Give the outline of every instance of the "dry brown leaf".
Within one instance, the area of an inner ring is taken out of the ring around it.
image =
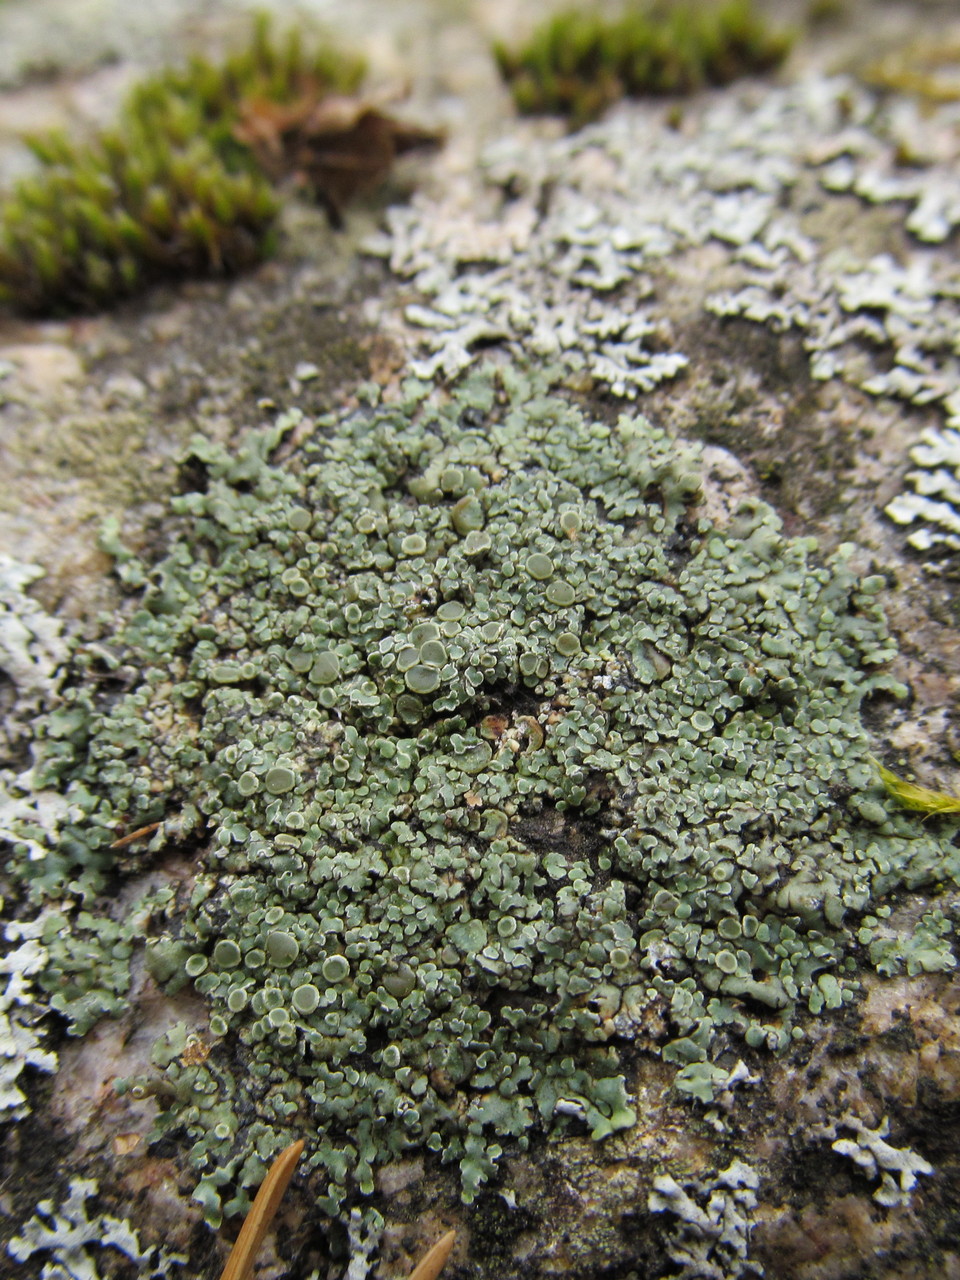
[[[257,98],[241,102],[239,119],[233,130],[236,139],[251,150],[266,174],[276,182],[290,175],[310,190],[327,208],[332,224],[341,226],[343,208],[358,194],[373,188],[386,177],[397,157],[414,149],[438,145],[442,134],[399,121],[368,100],[353,96],[329,95],[305,98],[285,106]]]
[[[115,1155],[121,1156],[130,1154],[140,1146],[143,1140],[143,1135],[133,1132],[117,1134],[114,1138],[112,1144]]]

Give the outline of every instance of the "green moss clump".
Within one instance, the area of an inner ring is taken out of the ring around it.
[[[957,75],[960,64],[960,41],[949,39],[935,41],[925,40],[912,42],[864,68],[859,76],[868,86],[896,93],[913,95],[930,104],[960,102],[960,89],[957,84]]]
[[[493,48],[501,73],[510,86],[518,109],[523,113],[556,112],[570,116],[574,127],[590,120],[623,95],[688,93],[707,86],[725,84],[745,74],[767,70],[780,64],[791,44],[788,35],[771,31],[755,10],[751,0],[731,0],[709,5],[665,0],[659,3],[628,6],[618,18],[608,19],[583,8],[562,13],[538,28],[524,47],[514,51],[500,42]]]
[[[170,991],[189,982],[210,1006],[208,1055],[157,1051],[158,1078],[138,1082],[165,1099],[156,1132],[186,1137],[207,1216],[241,1211],[274,1153],[303,1135],[329,1213],[372,1189],[377,1166],[424,1147],[458,1164],[468,1201],[510,1143],[523,1148],[533,1130],[581,1127],[599,1141],[634,1120],[620,1051],[638,1039],[676,1067],[678,1089],[704,1101],[726,1076],[716,1058],[739,1044],[783,1050],[798,1032],[798,1014],[814,1016],[852,999],[861,964],[896,965],[904,946],[883,925],[885,895],[960,879],[955,816],[933,833],[879,788],[859,710],[865,695],[905,693],[882,670],[895,651],[878,602],[879,577],[855,574],[849,545],[822,562],[811,539],[788,539],[770,507],[749,499],[721,529],[698,517],[699,456],[638,417],[600,424],[515,369],[482,370],[442,397],[411,381],[400,404],[369,404],[319,424],[284,466],[270,460],[296,413],[231,453],[200,439],[193,449],[198,488],[172,499],[182,530],[158,565],[121,567],[141,595],[105,645],[79,647],[59,707],[39,723],[32,786],[64,796],[58,841],[26,823],[8,863],[27,891],[93,902],[108,873],[143,864],[144,848],[116,838],[162,821],[149,838],[154,854],[190,831],[195,880],[153,920],[147,966]],[[934,918],[910,965],[947,967],[951,938]],[[55,975],[85,994],[76,947],[67,948]],[[63,912],[63,928],[98,946],[91,919]],[[117,664],[130,682],[118,693],[102,664]]]
[[[266,18],[260,18],[248,46],[219,63],[195,56],[185,68],[167,71],[138,85],[129,96],[116,126],[80,144],[57,132],[34,138],[29,143],[39,163],[39,172],[21,181],[0,208],[0,299],[29,314],[64,314],[107,306],[161,279],[234,274],[256,263],[268,253],[279,201],[272,185],[234,134],[241,103],[261,101],[283,105],[327,90],[354,90],[363,71],[359,63],[324,50],[306,52],[294,30],[283,41],[272,37]]]

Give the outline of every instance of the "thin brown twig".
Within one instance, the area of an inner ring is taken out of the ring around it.
[[[109,846],[110,849],[116,849],[124,847],[132,843],[141,838],[151,834],[157,830],[162,824],[158,821],[141,827],[114,841]]]

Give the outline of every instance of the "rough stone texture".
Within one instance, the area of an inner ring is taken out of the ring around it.
[[[553,121],[515,125],[484,49],[485,33],[512,34],[514,4],[348,6],[342,23],[369,54],[381,83],[413,80],[413,103],[449,127],[447,151],[416,170],[419,194],[380,225],[389,194],[334,237],[313,212],[290,208],[281,257],[241,282],[159,291],[116,315],[34,326],[0,317],[0,539],[5,550],[47,572],[27,589],[38,604],[81,632],[121,597],[97,538],[103,516],[116,516],[126,545],[149,561],[169,546],[168,494],[185,486],[176,460],[196,430],[226,445],[294,402],[310,413],[349,406],[359,380],[373,378],[389,399],[407,362],[429,360],[442,291],[469,278],[457,302],[517,283],[520,306],[497,301],[496,334],[473,335],[519,357],[538,354],[529,318],[570,305],[582,322],[573,345],[592,369],[568,368],[566,382],[610,422],[621,412],[609,359],[672,374],[653,388],[636,381],[637,408],[671,431],[705,441],[710,519],[757,493],[777,507],[789,535],[816,535],[825,551],[853,538],[857,573],[886,576],[882,601],[901,647],[890,671],[911,690],[907,703],[869,705],[865,724],[887,760],[922,781],[960,792],[956,562],[882,514],[902,493],[950,503],[956,285],[949,253],[957,176],[955,103],[925,113],[914,98],[816,78],[824,68],[846,75],[934,21],[948,44],[950,9],[933,5],[857,4],[802,40],[777,89],[748,84],[679,107],[679,123],[664,103],[618,108],[586,138],[566,139]],[[638,1123],[596,1145],[587,1136],[534,1137],[526,1154],[507,1146],[497,1178],[468,1209],[459,1203],[459,1181],[430,1154],[383,1167],[375,1202],[385,1221],[373,1275],[398,1278],[448,1225],[460,1231],[451,1277],[680,1275],[678,1217],[650,1210],[655,1179],[670,1177],[702,1212],[737,1156],[758,1173],[748,1258],[784,1280],[960,1277],[957,1109],[960,1098],[960,989],[950,969],[923,970],[952,956],[956,890],[895,897],[858,944],[894,977],[862,969],[858,1001],[802,1022],[806,1038],[780,1058],[739,1042],[716,1061],[727,1080],[712,1107],[677,1094],[674,1068],[638,1044],[623,1051]],[[146,1250],[163,1243],[189,1255],[186,1275],[212,1275],[236,1224],[213,1236],[189,1198],[196,1182],[176,1134],[148,1150],[152,1103],[115,1095],[112,1078],[147,1075],[154,1041],[180,1023],[203,1030],[207,1013],[191,990],[161,995],[134,949],[126,990],[105,992],[130,1007],[77,1040],[21,1002],[38,991],[23,937],[9,936],[8,971],[25,977],[4,999],[29,1065],[15,1074],[33,1113],[3,1130],[2,1235],[21,1235],[42,1200],[68,1204],[71,1177],[96,1177],[101,1201],[87,1221],[125,1220]],[[227,4],[150,6],[83,5],[0,3],[5,174],[23,165],[12,131],[74,114],[102,120],[136,67],[160,64],[185,35],[222,40],[237,23]],[[309,1186],[294,1183],[263,1276],[343,1275],[349,1250],[347,1228],[318,1223]],[[877,1204],[877,1180],[834,1144],[883,1127],[888,1145],[928,1163],[906,1203]],[[149,891],[190,883],[196,859],[185,850],[122,886],[121,908]],[[654,207],[671,212],[672,238],[654,253],[605,232]],[[570,292],[556,255],[568,227],[578,227],[577,267],[592,257],[593,274]],[[131,1274],[115,1251],[89,1250],[102,1276]],[[484,258],[464,273],[454,250],[484,234]],[[747,152],[727,153],[720,118],[747,137]],[[355,248],[375,237],[401,278]],[[29,921],[35,912],[5,886],[5,914]],[[22,690],[8,666],[0,706],[9,714]],[[680,186],[660,186],[657,156],[674,163]],[[12,767],[22,768],[23,719],[14,723]],[[921,938],[913,967],[892,939]],[[58,50],[48,36],[58,16],[69,23]],[[329,19],[345,7],[314,3],[310,11]],[[725,235],[715,234],[718,205],[731,214]],[[822,338],[850,321],[839,349]],[[649,1010],[651,1044],[666,1031]],[[24,621],[52,637],[31,606]],[[518,22],[532,22],[541,6],[527,4]],[[55,796],[41,815],[56,827]],[[584,194],[601,212],[590,225]]]

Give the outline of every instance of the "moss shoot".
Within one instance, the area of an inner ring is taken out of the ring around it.
[[[132,91],[115,126],[79,143],[58,132],[35,137],[29,143],[40,167],[37,173],[20,181],[0,207],[0,300],[28,314],[57,315],[107,306],[161,279],[233,275],[269,254],[278,204],[276,189],[234,134],[242,105],[253,101],[282,105],[327,92],[351,92],[360,81],[362,65],[325,48],[307,50],[295,30],[280,40],[272,34],[266,17],[257,19],[249,45],[218,63],[196,56],[183,68],[164,72],[141,83]]]
[[[524,113],[554,112],[569,116],[574,127],[584,124],[622,96],[682,94],[713,85],[723,85],[743,75],[770,70],[780,64],[790,47],[790,38],[784,33],[771,31],[750,0],[726,0],[706,5],[673,0],[628,6],[612,20],[590,11],[589,7],[563,12],[537,28],[526,45],[515,50],[500,42],[493,49],[502,75],[509,84],[518,110]]]

